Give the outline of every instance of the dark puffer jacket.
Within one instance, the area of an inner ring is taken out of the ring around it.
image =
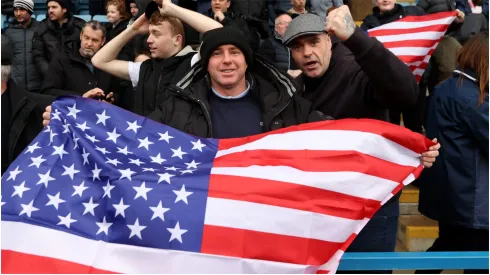
[[[290,69],[295,69],[294,60],[292,60],[289,48],[285,46],[282,42],[280,38],[273,36],[275,37],[270,37],[266,40],[263,41],[261,45],[259,50],[259,54],[263,56],[266,59],[273,63],[276,67],[285,72]]]
[[[85,20],[79,18],[70,16],[67,22],[60,27],[57,22],[53,22],[47,18],[40,22],[34,33],[33,40],[33,50],[32,50],[34,61],[38,70],[43,76],[45,79],[48,69],[49,62],[61,52],[69,52],[72,48],[74,44],[80,41],[80,33],[85,23]]]
[[[366,16],[361,25],[361,29],[366,30],[373,28],[396,21],[407,16],[417,16],[425,14],[423,10],[417,7],[413,6],[403,6],[399,4],[395,4],[394,8],[391,11],[381,14],[379,7],[373,7],[373,14]]]
[[[42,84],[42,78],[35,65],[32,52],[33,48],[33,37],[36,27],[40,24],[34,19],[32,19],[30,24],[25,28],[17,22],[13,22],[5,31],[5,35],[9,38],[12,43],[13,55],[12,74],[11,76],[18,85],[31,92],[38,92]]]
[[[447,11],[451,11],[456,9],[456,1],[454,0],[419,0],[417,4],[417,6],[421,8],[426,12],[430,14]]]
[[[10,16],[14,16],[13,3],[15,1],[11,0],[2,0],[1,3],[1,8],[2,14],[4,14]]]

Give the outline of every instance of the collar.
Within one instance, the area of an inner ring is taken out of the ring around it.
[[[459,67],[453,71],[454,74],[461,75],[470,80],[476,83],[478,83],[478,77],[475,71],[471,69],[469,69],[461,70]]]
[[[211,89],[216,96],[223,99],[238,99],[242,98],[247,95],[250,89],[250,84],[247,80],[246,83],[247,87],[245,91],[240,94],[236,96],[226,96],[220,95],[212,86]]]

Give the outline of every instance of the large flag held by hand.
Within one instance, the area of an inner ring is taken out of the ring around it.
[[[456,17],[457,11],[452,11],[420,16],[408,16],[394,22],[383,25],[379,27],[368,30],[368,36],[375,37],[387,48],[403,61],[403,62],[408,65],[419,83],[432,54],[449,27]]]
[[[2,273],[9,273],[246,273],[301,273],[334,272],[344,251],[381,205],[418,176],[422,169],[418,158],[432,143],[424,137],[398,126],[379,121],[350,119],[306,124],[251,137],[224,140],[197,138],[105,103],[77,97],[64,97],[54,102],[51,122],[14,162],[2,178]]]

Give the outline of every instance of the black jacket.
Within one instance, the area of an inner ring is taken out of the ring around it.
[[[12,72],[11,77],[15,80],[17,84],[23,87],[28,91],[34,91],[38,92],[42,84],[42,77],[35,65],[32,52],[33,48],[32,42],[35,30],[39,23],[34,19],[32,19],[30,24],[25,28],[20,24],[15,21],[5,30],[5,34],[10,40],[12,42],[13,56]]]
[[[399,4],[395,4],[394,8],[390,11],[382,14],[381,15],[380,10],[377,6],[373,8],[373,13],[367,16],[366,17],[360,27],[364,30],[368,30],[382,25],[387,24],[408,16],[418,16],[426,14],[421,8],[414,6],[403,6]]]
[[[110,23],[106,24],[106,32],[107,30],[106,39],[106,44],[126,29],[128,25],[129,21],[129,19],[119,22],[115,27],[114,25]],[[118,54],[117,59],[120,60],[130,61],[134,61],[135,56],[134,55],[134,49],[133,40],[132,40],[124,46],[120,53]]]
[[[11,0],[2,0],[1,3],[1,8],[2,14],[4,14],[10,16],[14,16],[13,2],[15,1]]]
[[[56,96],[67,95],[81,95],[90,90],[97,87],[103,90],[106,95],[113,91],[115,98],[115,104],[118,104],[119,95],[118,82],[114,77],[94,67],[94,72],[91,71],[88,64],[88,60],[84,60],[79,53],[80,47],[78,43],[75,48],[68,53],[62,53],[55,58],[49,65],[49,74],[45,79],[40,93]]]
[[[285,72],[290,69],[295,69],[296,67],[294,61],[291,56],[289,48],[285,46],[282,42],[280,38],[273,36],[275,37],[270,37],[262,42],[259,49],[259,53],[266,59],[273,63],[276,67]]]
[[[300,87],[286,74],[280,72],[264,59],[255,55],[254,65],[247,72],[247,79],[250,84],[250,92],[252,96],[259,104],[262,110],[263,124],[263,131],[266,132],[303,123],[330,119],[321,112],[313,111],[311,103],[298,95]],[[212,89],[206,73],[200,61],[190,70],[191,74],[186,75],[177,85],[169,85],[165,93],[165,100],[148,117],[153,120],[167,125],[189,134],[201,137],[213,137],[212,129],[211,110],[208,97]]]
[[[455,10],[456,6],[456,1],[454,0],[419,0],[417,4],[417,6],[421,8],[426,12],[430,14],[447,11],[451,11]]]
[[[80,41],[80,33],[85,21],[82,19],[75,17],[70,17],[67,23],[63,24],[60,29],[58,22],[52,22],[47,18],[41,21],[34,34],[33,39],[33,55],[34,61],[39,72],[46,78],[49,62],[62,52],[71,50],[74,43]]]
[[[31,142],[43,129],[42,122],[42,115],[46,107],[54,101],[54,97],[32,93],[26,91],[18,86],[14,81],[10,80],[7,85],[8,88],[2,96],[2,176],[9,166],[16,158]],[[7,115],[3,112],[5,109],[9,111]]]

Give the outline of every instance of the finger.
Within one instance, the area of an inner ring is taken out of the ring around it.
[[[108,97],[108,99],[113,97],[114,96],[113,92],[110,92],[106,97],[107,99]]]
[[[429,163],[433,163],[437,160],[436,159],[435,157],[422,157],[421,160],[422,162]]]
[[[437,151],[427,151],[429,152],[425,152],[420,156],[423,157],[435,158],[439,156],[439,152]]]
[[[43,126],[46,127],[48,125],[50,121],[48,120],[43,120]]]
[[[51,105],[50,105],[46,107],[45,110],[45,111],[50,113],[51,111]]]
[[[429,151],[438,151],[441,147],[440,143],[437,143],[437,144],[430,147],[429,146]]]
[[[433,164],[431,163],[422,162],[422,165],[426,168],[431,168]]]
[[[50,112],[44,112],[42,116],[43,120],[49,120],[50,118]]]

